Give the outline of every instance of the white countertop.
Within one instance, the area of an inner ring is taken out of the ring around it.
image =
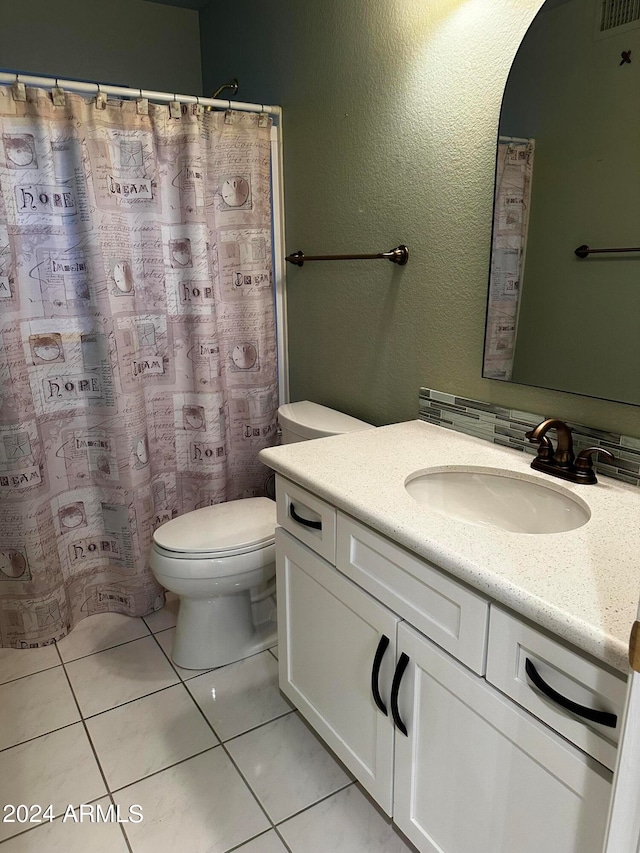
[[[628,638],[636,616],[640,591],[640,489],[600,476],[596,485],[577,485],[531,470],[531,456],[476,438],[419,421],[410,422],[267,449],[259,453],[262,462],[330,503],[494,599],[620,671],[627,672]],[[588,522],[576,530],[554,534],[520,534],[452,519],[418,504],[404,489],[406,477],[422,469],[449,466],[478,466],[503,469],[565,489],[586,502],[592,514]]]

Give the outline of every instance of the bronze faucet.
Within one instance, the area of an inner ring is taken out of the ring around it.
[[[571,429],[565,422],[558,419],[550,418],[545,420],[524,436],[534,443],[539,443],[539,452],[531,464],[532,468],[575,483],[593,484],[597,481],[592,465],[592,456],[598,453],[602,454],[608,461],[614,462],[615,458],[608,450],[598,447],[590,447],[583,450],[575,461]],[[552,444],[546,434],[549,429],[555,429],[557,436],[557,446],[554,453]]]

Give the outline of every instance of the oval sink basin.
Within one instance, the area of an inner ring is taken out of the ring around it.
[[[441,514],[476,525],[492,527],[516,533],[545,534],[565,532],[581,527],[590,519],[590,512],[585,503],[557,485],[549,486],[533,478],[518,478],[505,471],[477,468],[449,468],[418,472],[409,476],[405,483],[405,489],[414,500],[428,508]]]

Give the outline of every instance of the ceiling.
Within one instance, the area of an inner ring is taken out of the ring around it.
[[[171,6],[195,10],[199,10],[205,7],[211,0],[148,0],[148,2],[153,2]]]

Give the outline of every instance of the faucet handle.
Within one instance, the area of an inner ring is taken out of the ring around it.
[[[539,459],[551,460],[553,456],[554,451],[552,442],[548,437],[544,436],[540,438],[533,438],[533,431],[525,432],[525,436],[530,442],[530,443],[539,445],[537,457]]]
[[[592,457],[596,454],[601,454],[609,462],[614,463],[615,459],[614,455],[604,448],[596,446],[592,446],[581,451],[575,462],[575,466],[576,476],[579,482],[586,483],[596,483],[597,479],[592,467]]]

